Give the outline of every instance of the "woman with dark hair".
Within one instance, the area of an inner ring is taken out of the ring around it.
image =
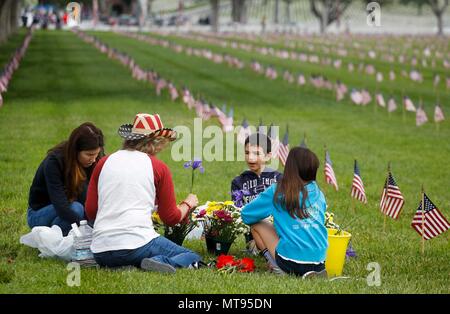
[[[274,184],[263,192],[257,198],[242,209],[242,218],[245,224],[252,225],[252,234],[258,246],[264,248],[263,254],[273,266],[280,268],[284,272],[305,277],[318,275],[326,277],[325,264],[326,251],[328,246],[328,237],[325,222],[326,200],[315,180],[319,163],[317,156],[307,148],[297,147],[290,150],[287,158],[283,176],[280,182]],[[262,220],[272,215],[274,219],[274,226]]]
[[[49,150],[46,157],[41,163],[34,177],[29,194],[29,206],[27,214],[28,225],[32,228],[36,226],[49,226],[57,225],[62,229],[63,235],[67,235],[71,228],[71,224],[80,222],[85,219],[84,210],[87,188],[92,171],[98,161],[104,154],[104,140],[102,131],[92,123],[86,122],[73,130],[68,140],[61,143]]]

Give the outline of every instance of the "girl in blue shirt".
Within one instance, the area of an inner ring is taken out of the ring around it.
[[[266,255],[270,254],[269,259],[275,259],[276,263],[284,272],[301,276],[312,273],[326,275],[325,264],[326,251],[328,246],[328,237],[325,222],[326,201],[315,180],[319,164],[317,156],[307,148],[295,147],[290,150],[287,158],[283,176],[280,182],[269,187],[254,200],[242,209],[242,218],[245,224],[252,225],[252,234],[258,246],[265,248]],[[274,219],[274,225],[262,221],[271,215]]]

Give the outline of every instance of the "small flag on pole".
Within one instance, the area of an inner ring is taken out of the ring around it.
[[[388,112],[392,112],[396,110],[397,109],[397,105],[394,99],[394,98],[391,97],[388,101]]]
[[[438,209],[431,201],[425,193],[423,193],[424,206],[425,210],[423,213],[422,208],[422,200],[420,203],[414,216],[412,221],[411,226],[414,229],[426,240],[428,240],[441,234],[445,232],[450,228],[450,224],[447,220]]]
[[[427,122],[428,120],[428,118],[425,111],[424,112],[423,107],[421,104],[420,106],[417,110],[416,117],[416,126],[420,126]]]
[[[395,180],[390,171],[389,170],[388,176],[386,179],[381,198],[380,204],[380,208],[382,213],[394,219],[397,219],[405,202],[403,196],[396,183]]]
[[[405,110],[412,112],[416,112],[416,109],[412,101],[408,96],[404,96],[403,101],[403,105],[404,103]]]
[[[251,134],[251,129],[250,131],[249,125],[246,119],[244,118],[240,129],[237,136],[237,141],[242,144],[245,144],[245,141],[247,137]]]
[[[444,114],[440,105],[438,103],[435,107],[434,117],[434,121],[436,122],[440,122],[445,120]]]
[[[324,171],[325,173],[325,177],[326,183],[331,185],[334,186],[335,190],[338,191],[338,185],[332,165],[332,163],[328,150],[326,150],[325,159],[325,167]]]
[[[289,151],[289,143],[288,132],[288,128],[286,128],[286,132],[281,143],[280,144],[278,150],[278,156],[280,160],[283,165],[284,166],[286,162]]]
[[[367,203],[367,199],[365,194],[364,185],[360,175],[360,172],[357,161],[355,159],[354,168],[354,175],[352,183],[351,192],[351,196],[356,199],[364,203]]]
[[[299,146],[303,148],[308,148],[306,143],[307,141],[306,137],[306,133],[304,133],[304,136]]]
[[[267,134],[271,141],[271,146],[272,158],[277,158],[278,154],[278,151],[280,143],[279,141],[277,132],[274,129],[273,122],[268,129],[268,134]]]

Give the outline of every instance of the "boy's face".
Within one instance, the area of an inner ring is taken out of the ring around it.
[[[271,153],[265,154],[263,148],[259,146],[247,144],[245,148],[245,159],[250,170],[254,172],[258,173],[264,168],[265,164],[271,157]]]

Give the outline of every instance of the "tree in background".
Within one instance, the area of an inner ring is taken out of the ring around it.
[[[214,32],[218,32],[219,28],[219,20],[220,0],[210,0],[211,8],[211,19],[210,19],[213,33]]]
[[[443,35],[443,19],[444,13],[447,8],[449,4],[449,0],[400,0],[400,4],[401,3],[406,5],[413,4],[417,5],[420,10],[423,5],[428,5],[431,7],[432,11],[435,16],[437,20],[438,35]]]
[[[231,13],[233,22],[241,23],[245,24],[247,21],[247,1],[245,0],[233,0],[231,1],[232,7],[232,11]]]
[[[319,20],[320,26],[320,32],[325,34],[326,28],[334,22],[338,21],[342,15],[347,9],[352,2],[352,0],[310,0],[310,9],[314,16]]]
[[[1,0],[0,3],[0,43],[6,41],[10,34],[16,31],[18,27],[19,11],[22,6],[22,1],[18,0]]]

